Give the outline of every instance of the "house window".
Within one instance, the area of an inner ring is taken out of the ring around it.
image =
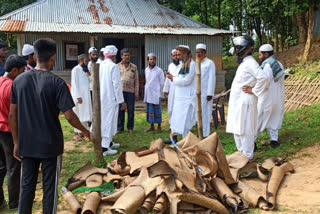
[[[85,52],[85,43],[83,42],[68,42],[64,43],[64,53],[65,69],[71,69],[74,67],[78,64],[78,55],[86,53]]]

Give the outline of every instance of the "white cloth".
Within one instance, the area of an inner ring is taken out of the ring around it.
[[[270,140],[273,141],[278,141],[278,129],[272,129],[268,128],[267,130],[270,137]]]
[[[81,122],[92,121],[92,105],[90,93],[90,84],[88,75],[84,72],[82,67],[79,64],[72,69],[71,78],[71,94],[76,105],[73,109],[76,114]],[[78,104],[77,98],[82,98],[82,104]]]
[[[256,61],[252,56],[247,56],[239,66],[232,84],[229,102],[228,111],[228,119],[227,123],[226,132],[230,133],[234,133],[235,138],[238,150],[248,157],[248,158],[252,158],[253,154],[254,144],[254,140],[257,130],[257,96],[260,96],[265,89],[265,84],[267,77],[266,77]],[[242,87],[247,86],[253,87],[252,92],[253,90],[254,95],[243,92]]]
[[[168,93],[168,107],[167,109],[169,117],[169,122],[171,125],[171,122],[170,122],[172,114],[174,102],[175,96],[175,87],[170,79],[166,78],[164,85],[163,90],[164,93]],[[174,77],[178,76],[179,70],[180,72],[181,66],[183,64],[176,65],[173,63],[171,63],[168,67],[168,73],[172,74]]]
[[[267,80],[265,86],[265,90],[261,94],[258,99],[257,110],[258,108],[258,133],[264,131],[267,127],[272,129],[277,130],[281,128],[284,113],[285,93],[284,80],[284,76],[280,77],[276,83],[273,79],[273,73],[270,64],[266,64],[262,72],[267,76]],[[281,68],[283,69],[283,65],[279,62]]]
[[[94,51],[98,51],[97,50],[95,47],[91,47],[88,51],[89,54]]]
[[[100,83],[100,90],[101,112],[101,128],[102,144],[104,144],[104,139],[109,139],[109,144],[111,138],[116,134],[117,128],[118,113],[119,109],[119,104],[124,102],[119,67],[110,59],[105,59],[100,65],[99,71]],[[103,146],[107,148],[109,147]]]
[[[181,134],[185,137],[191,129],[196,123],[196,81],[195,83],[196,66],[195,61],[191,60],[189,73],[187,74],[179,75],[173,78],[173,84],[175,87],[175,95],[170,127],[173,133]]]
[[[90,73],[91,74],[89,78],[90,84],[90,91],[92,91],[93,84],[92,81],[92,77],[91,68],[92,62],[91,60],[88,64],[88,69]]]
[[[26,44],[23,46],[22,52],[22,56],[27,56],[33,53],[34,53],[34,47],[32,45]]]
[[[99,57],[96,63],[99,64],[103,62],[105,60],[101,60]]]
[[[207,58],[206,58],[202,61],[201,66],[201,98],[202,114],[203,136],[206,137],[210,135],[210,127],[212,111],[213,100],[208,101],[206,96],[214,96],[216,82],[216,78],[215,65],[213,61]]]
[[[268,52],[273,51],[273,47],[269,44],[266,44],[262,45],[259,49],[260,52]]]
[[[164,84],[164,73],[162,69],[160,67],[156,66],[151,70],[150,71],[149,65],[145,70],[145,79],[146,77],[145,89],[144,102],[147,103],[158,105],[159,103],[159,99],[161,96],[161,88]]]
[[[201,49],[206,50],[206,45],[204,44],[197,44],[196,47],[196,49]]]
[[[107,55],[113,56],[117,55],[118,49],[117,50],[116,46],[112,45],[107,45],[109,46],[106,46],[103,52],[106,56]]]

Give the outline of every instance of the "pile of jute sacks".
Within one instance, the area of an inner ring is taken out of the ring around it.
[[[143,213],[195,213],[204,214],[217,213],[222,214],[247,212],[249,206],[256,207],[266,210],[271,210],[275,208],[276,197],[280,184],[286,173],[294,171],[293,166],[280,158],[270,158],[259,164],[250,160],[239,152],[226,156],[217,134],[215,133],[200,141],[194,134],[190,133],[186,137],[174,145],[164,145],[162,138],[151,142],[150,147],[141,148],[131,152],[123,152],[114,164],[112,169],[99,169],[89,163],[75,173],[69,181],[67,186],[68,192],[63,194],[72,213],[107,213],[120,214]],[[105,195],[101,192],[88,192],[82,207],[70,191],[84,184],[88,187],[95,187],[111,181],[116,188],[112,194]],[[266,190],[262,193],[247,184],[250,179],[260,180],[259,184]]]

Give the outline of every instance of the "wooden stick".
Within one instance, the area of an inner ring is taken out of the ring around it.
[[[198,136],[201,141],[203,138],[202,118],[201,98],[201,65],[200,58],[196,57],[196,93],[197,111],[197,118]]]
[[[92,136],[92,140],[94,147],[94,151],[95,159],[96,163],[101,163],[105,164],[105,161],[102,153],[101,138],[101,113],[100,96],[100,92],[99,71],[99,64],[93,62],[91,66],[92,84],[93,84],[92,88],[93,110]]]

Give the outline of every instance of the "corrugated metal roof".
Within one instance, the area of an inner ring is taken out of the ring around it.
[[[213,35],[217,33],[231,33],[227,31],[214,29],[193,20],[183,15],[158,4],[156,0],[43,0],[22,8],[0,17],[0,19],[8,21],[1,26],[0,31],[11,32],[77,32],[100,33],[147,33],[145,31],[166,34],[200,34]],[[161,33],[157,28],[165,31]],[[18,26],[18,21],[22,21]],[[21,26],[23,22],[26,26]],[[194,28],[198,28],[196,31]]]
[[[21,32],[57,32],[64,33],[62,32],[85,33],[94,34],[101,33],[105,33],[114,34],[118,33],[123,34],[162,34],[171,35],[169,34],[178,35],[215,35],[230,34],[230,32],[224,30],[209,28],[201,28],[179,27],[146,27],[138,26],[136,27],[130,26],[112,25],[112,26],[104,24],[105,25],[97,24],[56,24],[52,23],[26,22],[10,20],[2,20],[0,23],[0,31],[10,32],[14,33]]]

